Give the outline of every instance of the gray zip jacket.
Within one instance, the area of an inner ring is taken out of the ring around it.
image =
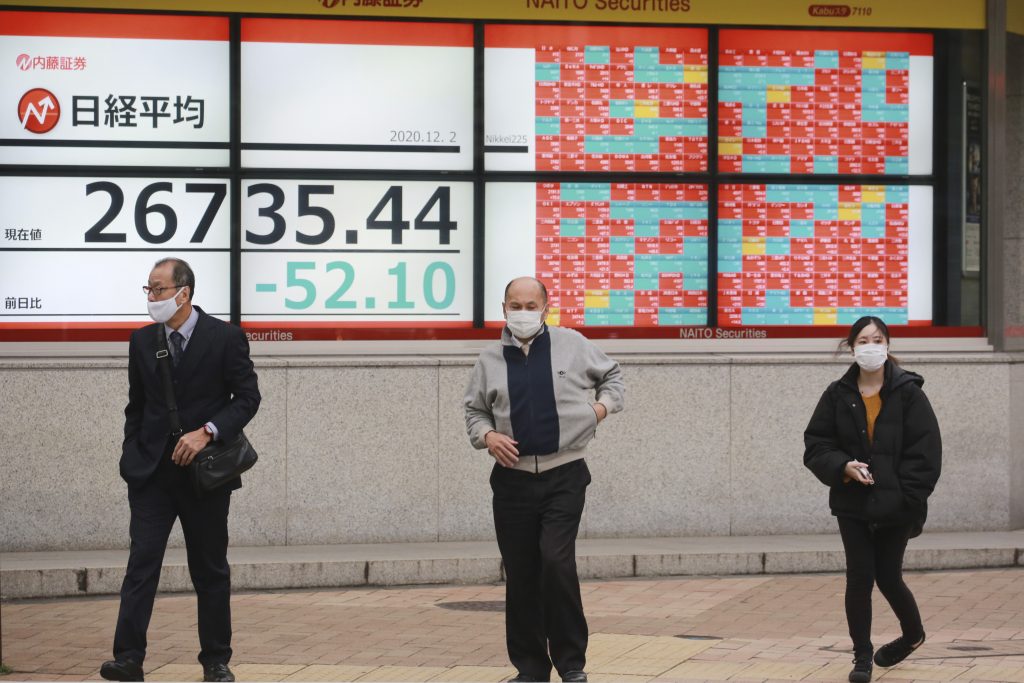
[[[493,429],[518,441],[519,459],[515,469],[539,473],[584,457],[587,444],[595,437],[597,417],[593,407],[594,399],[604,405],[609,414],[623,410],[624,386],[619,365],[581,334],[571,329],[546,326],[531,342],[526,355],[505,327],[502,332],[501,341],[486,348],[478,359],[464,397],[466,427],[472,445],[479,450],[487,447],[483,437]]]

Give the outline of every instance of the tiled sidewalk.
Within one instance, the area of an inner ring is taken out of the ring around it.
[[[583,589],[591,636],[587,667],[592,681],[757,680],[846,680],[851,658],[842,607],[843,577],[835,574],[610,580],[584,582]],[[235,656],[231,666],[240,680],[293,681],[501,681],[514,674],[505,657],[501,585],[258,592],[234,595]],[[908,573],[907,578],[921,605],[929,641],[908,661],[890,670],[876,670],[876,680],[1024,681],[1024,569]],[[108,657],[117,606],[115,598],[81,598],[5,603],[1,605],[3,659],[15,672],[0,680],[96,680],[99,662]],[[183,594],[158,598],[150,635],[147,681],[200,680],[194,596]],[[896,636],[899,627],[876,592],[874,635],[877,646]]]

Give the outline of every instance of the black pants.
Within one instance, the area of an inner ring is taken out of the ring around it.
[[[903,580],[902,573],[903,559],[908,540],[909,528],[905,526],[873,527],[865,521],[844,517],[837,517],[845,552],[847,565],[846,576],[845,608],[851,638],[856,656],[871,655],[874,650],[870,635],[872,615],[872,592],[875,582],[899,620],[904,637],[916,642],[925,635],[918,607],[913,595]]]
[[[142,664],[146,653],[148,629],[168,538],[176,518],[180,520],[186,544],[189,571],[198,599],[198,627],[201,650],[198,660],[205,666],[229,662],[231,656],[230,571],[227,558],[230,491],[219,492],[198,498],[191,492],[183,469],[170,462],[169,450],[154,476],[141,488],[129,489],[130,519],[130,552],[125,578],[122,586],[120,607],[114,639],[113,653],[115,658],[128,658]]]
[[[510,661],[519,672],[541,680],[549,679],[552,663],[560,674],[584,669],[588,635],[587,623],[584,616],[575,558],[575,542],[585,501],[585,489],[592,479],[584,460],[577,460],[540,474],[536,474],[495,466],[490,477],[496,534],[506,573],[506,640]]]

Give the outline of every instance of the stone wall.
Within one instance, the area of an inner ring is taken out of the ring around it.
[[[231,502],[232,545],[241,546],[471,540],[493,538],[488,481],[491,459],[467,444],[460,401],[474,359],[462,356],[445,358],[256,358],[264,402],[248,432],[261,458]],[[802,466],[802,431],[825,385],[844,371],[845,363],[817,355],[750,355],[620,356],[627,384],[627,409],[602,424],[587,460],[593,474],[581,537],[697,536],[814,533],[833,530],[824,487]],[[128,513],[124,486],[117,472],[127,387],[126,362],[118,359],[6,360],[0,363],[0,551],[121,548],[127,545]],[[921,373],[943,430],[944,472],[932,502],[929,530],[1006,530],[1024,523],[1024,355],[961,353],[906,356],[903,365]]]

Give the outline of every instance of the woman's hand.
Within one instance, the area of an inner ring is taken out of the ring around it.
[[[863,485],[870,485],[874,484],[873,478],[868,469],[868,465],[853,459],[847,463],[844,469],[844,483],[851,480],[859,483]]]

